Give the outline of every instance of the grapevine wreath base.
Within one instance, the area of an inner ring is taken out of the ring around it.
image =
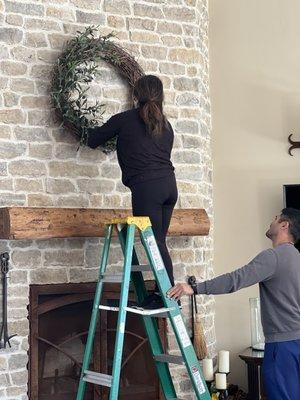
[[[57,61],[53,73],[51,97],[55,110],[65,127],[69,128],[80,138],[80,144],[86,143],[87,135],[87,129],[99,124],[105,109],[105,104],[96,101],[93,105],[88,105],[87,92],[91,83],[99,71],[99,67],[98,63],[102,60],[115,69],[119,75],[126,79],[130,90],[132,90],[135,81],[144,74],[143,70],[133,57],[124,49],[112,41],[113,33],[102,36],[97,36],[98,31],[97,27],[91,26],[86,28],[84,32],[78,32],[74,38],[67,42],[65,49]],[[103,152],[108,153],[116,149],[116,138],[106,142],[102,147]]]

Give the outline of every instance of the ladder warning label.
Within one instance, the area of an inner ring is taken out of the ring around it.
[[[174,317],[174,322],[175,322],[178,333],[183,346],[185,348],[191,345],[191,342],[187,332],[182,318],[181,315],[178,315]]]
[[[196,385],[199,390],[200,394],[206,393],[205,392],[206,390],[201,378],[201,375],[197,367],[195,366],[192,367],[192,372],[195,382]]]
[[[148,236],[146,240],[150,249],[151,254],[153,258],[155,268],[159,271],[160,270],[164,269],[164,265],[156,242],[154,236]]]

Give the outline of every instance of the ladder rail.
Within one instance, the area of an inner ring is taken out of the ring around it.
[[[158,329],[157,321],[155,319],[148,316],[142,316],[144,326],[147,337],[148,337],[153,356],[163,353],[164,349],[161,340]],[[164,382],[164,386],[161,385],[161,389],[163,390],[165,398],[176,398],[176,393],[169,367],[167,364],[159,362],[155,362],[155,365],[160,382]],[[143,301],[147,295],[147,291],[143,275],[141,271],[136,271],[131,273],[131,278],[136,296],[139,304]],[[119,239],[123,253],[125,252],[125,247],[124,247],[127,227],[125,226],[118,228]],[[139,262],[135,248],[133,246],[133,258],[132,256],[133,265],[139,265]]]
[[[194,390],[198,400],[210,400],[210,395],[201,371],[200,365],[191,342],[181,315],[177,302],[166,297],[167,291],[171,288],[171,284],[155,239],[151,226],[140,232],[143,244],[150,264],[154,266],[153,272],[160,291],[164,295],[162,296],[165,307],[171,308],[168,314],[179,347],[188,373]]]
[[[209,392],[207,387],[194,349],[192,343],[188,344],[186,339],[186,345],[183,338],[187,335],[185,325],[183,320],[181,314],[176,315],[176,311],[170,311],[169,314],[170,314],[169,318],[175,334],[179,348],[180,348],[183,359],[193,387],[197,396],[197,399],[202,400],[209,400],[210,398]]]
[[[105,240],[101,260],[99,275],[95,294],[89,328],[87,340],[85,348],[80,379],[77,393],[76,400],[81,400],[83,399],[86,387],[86,381],[83,379],[84,375],[84,371],[88,369],[90,363],[92,352],[94,338],[98,319],[100,299],[102,294],[103,287],[103,283],[101,279],[104,274],[106,270],[112,234],[113,226],[109,225],[106,230]]]
[[[164,353],[164,349],[161,340],[158,329],[158,325],[156,320],[148,316],[142,316],[142,318],[146,334],[148,338],[153,357],[160,354]],[[159,377],[160,382],[164,382],[164,385],[160,385],[162,389],[166,398],[176,398],[176,393],[175,389],[168,365],[164,363],[155,362],[156,369]],[[138,302],[141,303],[145,299],[147,292],[144,279],[141,271],[131,272],[132,281]],[[125,241],[127,225],[122,226],[124,227],[118,226],[118,234],[123,254],[125,254]],[[133,250],[133,256],[132,260],[134,265],[139,265],[137,254],[134,247]]]
[[[119,307],[118,319],[117,324],[118,330],[116,333],[115,345],[114,350],[114,356],[112,372],[112,383],[109,398],[111,400],[118,399],[120,377],[123,349],[125,329],[126,317],[127,312],[126,308],[127,306],[130,286],[130,282],[132,259],[133,253],[134,241],[135,225],[129,223],[126,235],[125,252],[123,272],[123,281],[121,287],[121,291]]]

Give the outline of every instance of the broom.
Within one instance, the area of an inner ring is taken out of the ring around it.
[[[192,294],[191,298],[192,318],[192,341],[197,357],[201,360],[207,357],[208,353],[207,351],[207,347],[204,333],[201,321],[200,314],[198,314],[197,302],[196,301],[196,296]],[[191,285],[196,282],[195,276],[190,276],[188,279],[188,283]]]

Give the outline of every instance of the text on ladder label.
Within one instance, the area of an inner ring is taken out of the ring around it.
[[[200,373],[197,367],[193,367],[192,370],[192,371],[195,381],[196,384],[199,389],[200,394],[205,393],[205,387],[202,381]]]
[[[190,346],[191,344],[191,342],[187,332],[182,318],[181,315],[178,315],[174,317],[174,321],[176,325],[182,344],[184,348]]]
[[[164,269],[164,266],[163,261],[158,248],[157,244],[153,235],[149,236],[148,236],[146,240],[150,249],[154,264],[155,267],[157,271]]]

